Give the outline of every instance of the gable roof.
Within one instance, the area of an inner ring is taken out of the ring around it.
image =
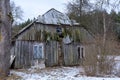
[[[37,21],[45,24],[56,24],[54,25],[58,24],[59,26],[59,24],[68,25],[73,25],[78,24],[74,21],[69,19],[69,17],[65,14],[64,14],[53,8],[51,9],[41,16],[39,16]]]

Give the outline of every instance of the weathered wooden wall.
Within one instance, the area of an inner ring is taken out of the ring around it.
[[[63,64],[62,62],[63,66],[72,66],[80,64],[79,63],[78,55],[78,51],[77,47],[81,45],[77,43],[67,44],[68,45],[61,43],[63,44],[58,43],[60,42],[55,41],[52,41],[45,43],[44,49],[45,55],[45,64],[47,67],[58,66],[60,65],[60,61],[62,58]],[[38,44],[39,44],[39,42],[33,41],[27,41],[21,40],[17,40],[14,46],[13,48],[12,46],[12,51],[11,51],[13,55],[16,55],[14,68],[27,68],[33,65],[34,65],[33,50],[33,45]],[[61,48],[63,49],[60,49],[60,44],[62,47]],[[63,55],[61,59],[61,54]],[[63,51],[60,51],[61,50]]]
[[[57,66],[61,65],[60,60],[63,59],[62,62],[63,60],[62,65],[65,66],[70,66],[79,65],[80,64],[80,60],[78,58],[78,46],[82,46],[81,45],[80,43],[64,44],[62,43],[61,45],[60,43],[55,41],[50,41],[52,42],[47,43],[45,48],[46,54],[46,59],[45,63],[46,61],[46,66]],[[61,48],[63,49],[60,49],[60,44],[62,47]],[[62,59],[61,57],[62,55]],[[60,51],[61,50],[63,51]]]
[[[33,55],[33,43],[35,42],[29,41],[16,41],[14,46],[12,48],[12,53],[10,53],[16,56],[15,59],[14,69],[15,68],[27,68],[31,66],[32,65]]]
[[[51,33],[55,33],[56,32],[56,28],[60,26],[58,25],[46,25],[38,23],[36,23],[32,24],[26,31],[23,31],[23,33],[21,33],[17,39],[18,40],[36,40],[35,36],[38,35],[40,40],[41,39],[43,38],[43,31],[46,31]],[[61,27],[62,27],[62,26],[61,25]],[[67,27],[68,27],[68,26],[67,25]]]
[[[79,42],[78,44],[72,43],[73,44],[69,44],[67,45],[63,44],[63,48],[64,60],[64,64],[65,66],[69,66],[78,65],[79,64],[78,53],[77,46],[80,46]]]
[[[35,64],[35,61],[33,53],[33,45],[39,44],[41,42],[26,40],[17,40],[11,50],[11,54],[16,56],[15,61],[14,68],[28,68]],[[59,65],[58,62],[58,55],[59,57],[58,48],[59,50],[58,45],[59,45],[58,42],[54,41],[51,41],[45,44],[47,45],[44,46],[45,62],[46,66],[51,67],[51,66],[55,66]]]
[[[58,42],[54,41],[49,41],[51,42],[46,43],[45,48],[46,58],[45,62],[46,66],[50,67],[51,66],[58,66],[59,64],[59,52],[58,48],[59,50],[59,46]]]

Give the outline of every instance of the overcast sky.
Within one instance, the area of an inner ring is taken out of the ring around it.
[[[43,14],[47,11],[52,8],[54,8],[64,13],[65,11],[65,7],[66,9],[65,5],[66,5],[68,1],[71,1],[69,0],[12,0],[10,1],[14,1],[16,5],[16,6],[20,6],[24,13],[23,12],[24,20],[25,20],[29,18],[31,19],[38,16],[38,15],[42,15]]]

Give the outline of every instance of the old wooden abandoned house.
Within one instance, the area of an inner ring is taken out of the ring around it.
[[[11,54],[16,56],[14,62],[14,68],[26,68],[31,66],[34,65],[34,61],[38,60],[39,61],[44,60],[45,62],[45,66],[49,67],[54,66],[61,66],[59,65],[66,66],[71,66],[80,64],[80,62],[84,59],[87,54],[91,54],[91,52],[93,52],[94,48],[93,50],[94,45],[92,45],[93,39],[94,39],[93,37],[88,31],[73,20],[70,20],[68,16],[52,8],[53,9],[51,9],[41,16],[40,16],[35,20],[18,32],[13,38],[13,46],[11,52]]]

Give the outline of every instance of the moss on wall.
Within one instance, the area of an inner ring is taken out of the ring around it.
[[[56,27],[55,26],[53,27],[49,26],[48,28],[48,26],[44,26],[44,28],[37,28],[40,26],[35,26],[33,27],[28,30],[23,34],[22,33],[21,38],[18,39],[26,40],[30,40],[43,41],[45,42],[49,40],[60,41],[68,35],[69,35],[70,38],[73,39],[74,42],[82,42],[84,39],[83,40],[84,34],[87,33],[83,31],[82,29],[82,32],[80,27],[73,27],[75,28],[69,27],[65,27],[63,28],[62,26],[62,33],[58,34],[60,33],[54,32],[56,31]],[[54,31],[50,31],[53,29],[54,29]]]

